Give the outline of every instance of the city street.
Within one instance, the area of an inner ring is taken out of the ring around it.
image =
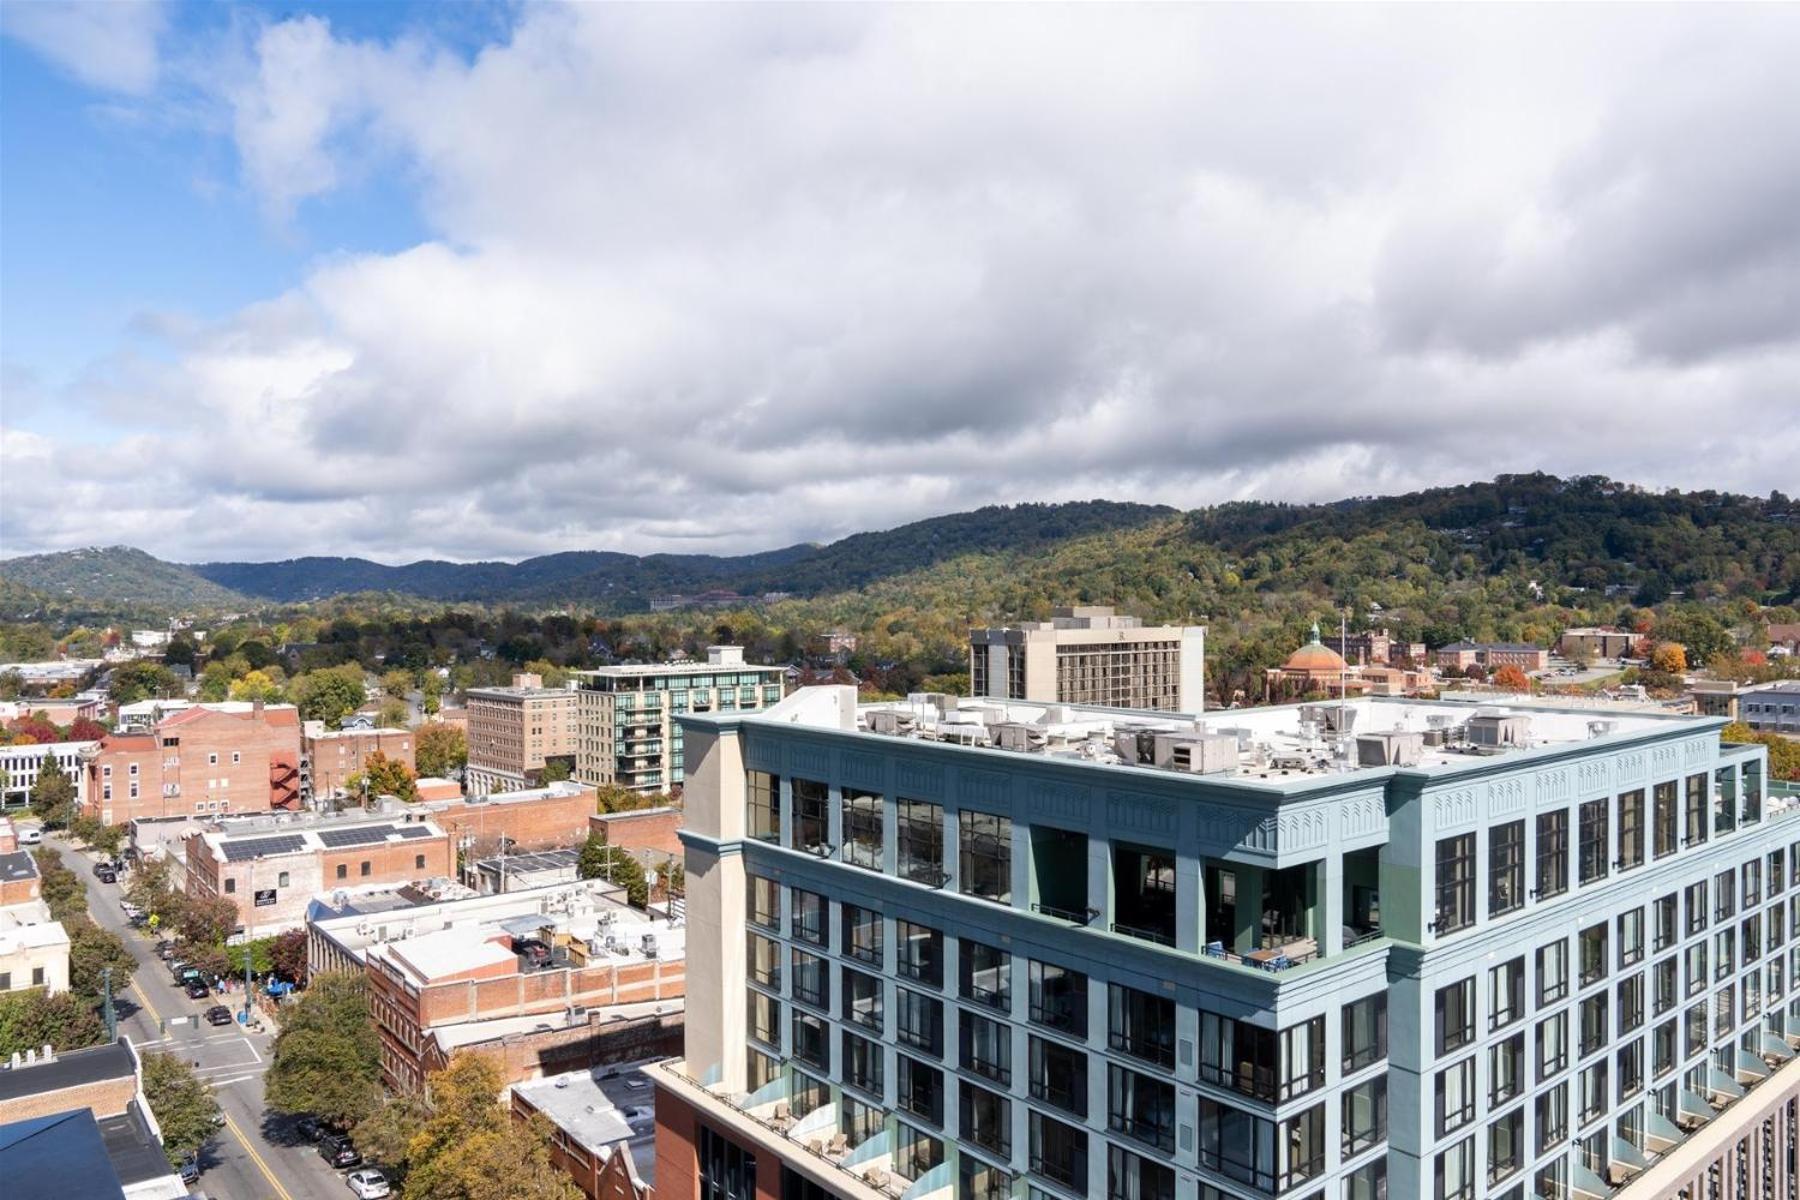
[[[114,997],[121,1030],[139,1050],[172,1052],[197,1065],[198,1075],[213,1087],[227,1123],[200,1155],[202,1174],[194,1189],[214,1200],[342,1200],[351,1195],[341,1173],[329,1168],[310,1144],[293,1129],[292,1119],[264,1112],[262,1076],[272,1052],[272,1038],[234,1025],[214,1027],[204,1021],[205,1009],[220,1003],[241,1010],[243,993],[194,1001],[172,983],[167,967],[154,953],[154,941],[131,929],[119,904],[130,875],[113,885],[101,884],[92,874],[93,858],[48,835],[44,842],[62,853],[65,865],[78,874],[87,889],[90,915],[98,924],[124,938],[140,965],[129,987]]]

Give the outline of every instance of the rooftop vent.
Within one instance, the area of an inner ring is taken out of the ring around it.
[[[1468,726],[1468,741],[1479,749],[1496,749],[1527,745],[1529,737],[1530,717],[1522,714],[1502,715],[1496,711],[1489,710],[1479,712],[1470,719]]]
[[[1390,732],[1359,735],[1355,740],[1358,765],[1366,767],[1387,766],[1415,766],[1419,762],[1426,735],[1415,731],[1390,731]]]

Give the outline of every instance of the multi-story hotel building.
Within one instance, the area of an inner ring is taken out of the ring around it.
[[[517,674],[512,686],[471,689],[467,694],[467,762],[464,775],[468,795],[479,797],[491,792],[524,790],[542,782],[542,771],[549,759],[574,758],[576,726],[576,694],[568,688],[546,688],[536,674]]]
[[[1138,618],[1119,615],[1109,606],[1057,607],[1052,621],[970,630],[971,691],[979,697],[1196,713],[1204,707],[1204,626],[1145,627]]]
[[[658,1085],[658,1197],[878,1197],[1366,1200],[1792,1196],[1800,1029],[1800,797],[1768,788],[1763,747],[1720,743],[1721,719],[1378,699],[1232,711],[1207,724],[1140,713],[929,696],[858,708],[851,688],[801,690],[767,713],[687,716],[686,850],[689,977],[685,1060],[651,1068]]]
[[[594,786],[618,786],[641,792],[669,791],[683,783],[683,733],[675,718],[685,713],[734,713],[764,709],[782,699],[784,678],[781,667],[745,664],[741,646],[711,646],[705,663],[621,665],[571,673],[577,682],[578,704],[575,777]]]
[[[134,819],[291,809],[300,807],[300,723],[293,705],[265,705],[259,701],[248,704],[192,705],[158,718],[151,725],[113,732],[81,754],[86,781],[82,810],[110,825],[126,824]]]

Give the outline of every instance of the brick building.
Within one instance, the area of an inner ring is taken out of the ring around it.
[[[304,926],[312,897],[339,889],[360,888],[454,876],[456,860],[454,840],[433,822],[411,819],[407,817],[278,824],[229,832],[216,828],[190,834],[185,841],[186,891],[190,896],[221,896],[237,905],[241,927],[250,936],[259,937]]]
[[[632,850],[652,850],[674,855],[683,853],[679,833],[682,826],[682,812],[668,805],[654,808],[622,812],[592,814],[587,819],[589,830],[602,834],[609,845]]]
[[[1556,651],[1565,658],[1583,658],[1593,661],[1619,658],[1630,654],[1639,637],[1635,633],[1609,626],[1599,627],[1575,627],[1564,630],[1557,641]]]
[[[569,781],[560,781],[541,788],[501,792],[442,801],[422,801],[411,808],[426,814],[472,856],[497,850],[502,835],[518,850],[546,849],[582,845],[588,834],[588,819],[597,806],[595,789]]]
[[[653,1086],[641,1070],[607,1070],[603,1072],[577,1071],[516,1085],[509,1089],[510,1111],[521,1124],[540,1114],[552,1126],[551,1161],[569,1175],[587,1200],[647,1200],[652,1195],[654,1120],[643,1101],[653,1095]]]
[[[1490,672],[1507,665],[1516,666],[1528,673],[1548,669],[1550,652],[1546,648],[1527,644],[1499,643],[1476,643],[1464,640],[1438,648],[1434,653],[1435,663],[1441,669],[1455,668],[1463,671],[1472,666],[1482,666]]]
[[[369,757],[378,751],[388,759],[404,763],[410,771],[415,769],[415,731],[408,729],[385,729],[381,728],[328,730],[319,722],[307,722],[302,737],[303,778],[307,781],[307,798],[343,794],[348,791],[347,780],[353,774],[361,770]]]
[[[395,1090],[414,1091],[458,1049],[495,1054],[509,1082],[609,1062],[631,1061],[677,1051],[686,974],[684,931],[622,904],[622,890],[594,880],[550,887],[375,913],[322,917],[309,923],[309,962],[314,972],[362,969],[368,978],[371,1010],[381,1037],[384,1081]],[[547,950],[549,958],[536,962],[527,941]]]
[[[118,825],[139,817],[294,809],[300,808],[300,729],[297,710],[289,705],[265,706],[258,701],[245,712],[198,704],[164,717],[148,728],[111,733],[84,754],[86,781],[84,809],[106,823]]]
[[[481,796],[493,791],[519,790],[540,782],[546,762],[562,758],[573,768],[576,742],[576,694],[568,688],[545,688],[538,674],[515,674],[512,686],[471,689],[467,694],[467,737],[468,757],[465,776],[470,795]]]

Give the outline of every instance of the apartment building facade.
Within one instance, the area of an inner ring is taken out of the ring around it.
[[[982,697],[1197,713],[1204,707],[1204,626],[1146,627],[1138,618],[1116,614],[1110,606],[1057,607],[1052,621],[970,630],[971,693]]]
[[[404,763],[409,770],[415,770],[415,731],[408,729],[363,728],[327,730],[319,722],[308,722],[302,733],[302,775],[306,800],[347,794],[349,777],[361,771],[372,754],[379,753],[388,759]]]
[[[468,756],[464,780],[470,796],[482,796],[491,792],[524,790],[541,782],[543,769],[550,759],[566,759],[574,766],[577,694],[567,688],[545,688],[539,675],[515,674],[512,686],[470,689],[466,700]]]
[[[1742,694],[1740,704],[1741,720],[1755,731],[1788,735],[1800,735],[1800,684],[1781,684],[1759,688]]]
[[[1433,652],[1436,665],[1441,669],[1455,668],[1464,670],[1472,666],[1480,666],[1492,672],[1504,666],[1515,666],[1528,673],[1547,669],[1549,664],[1549,652],[1547,648],[1526,644],[1504,643],[1479,643],[1460,641],[1439,648]]]
[[[1669,1163],[1703,1131],[1750,1137],[1764,1098],[1786,1090],[1800,1033],[1800,802],[1768,790],[1763,748],[1720,744],[1718,719],[1361,699],[1339,705],[1233,710],[1229,731],[1144,722],[1141,715],[1007,705],[1006,719],[1036,724],[1040,737],[971,744],[961,721],[879,721],[844,689],[812,689],[765,715],[688,717],[687,870],[690,966],[686,1060],[651,1069],[658,1084],[658,1196],[1022,1197],[1163,1200],[1600,1197]]]
[[[617,786],[640,792],[670,791],[682,785],[684,777],[683,733],[678,718],[686,712],[752,712],[777,704],[784,692],[783,668],[744,663],[742,647],[711,646],[705,663],[627,664],[574,673],[578,698],[575,778],[594,786]]]
[[[111,733],[83,754],[86,791],[82,808],[107,824],[122,825],[136,818],[298,809],[301,804],[300,769],[300,725],[295,707],[257,703],[249,706],[216,707],[196,704],[169,715],[147,727]]]

